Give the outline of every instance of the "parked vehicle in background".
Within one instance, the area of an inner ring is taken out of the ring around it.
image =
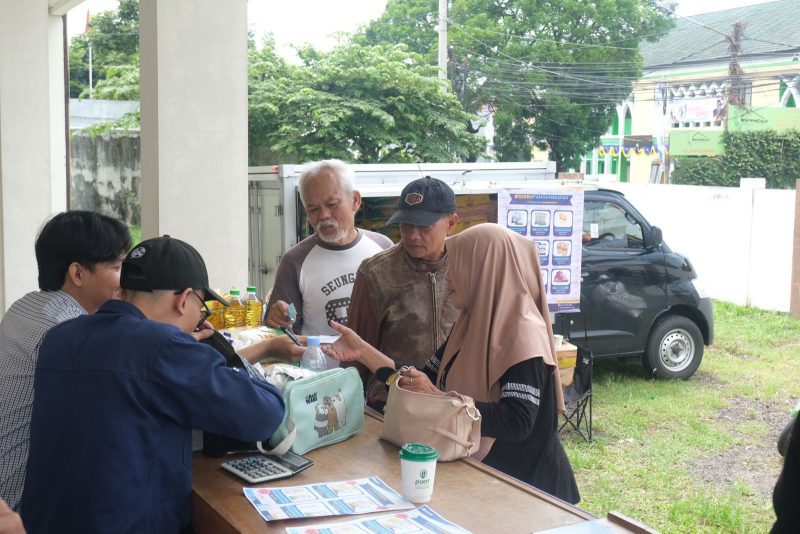
[[[647,374],[659,378],[686,379],[693,375],[701,363],[705,345],[712,344],[714,331],[712,304],[688,258],[672,251],[663,240],[661,230],[651,225],[621,193],[610,190],[587,188],[584,195],[584,209],[580,312],[556,315],[554,331],[567,337],[575,344],[591,350],[595,358],[612,357],[640,357]]]

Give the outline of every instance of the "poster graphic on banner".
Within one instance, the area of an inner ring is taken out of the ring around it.
[[[582,254],[582,242],[584,194],[581,188],[566,187],[559,189],[502,189],[498,191],[498,221],[506,223],[507,228],[528,238],[538,250],[544,285],[550,312],[578,312],[580,303],[580,273]]]

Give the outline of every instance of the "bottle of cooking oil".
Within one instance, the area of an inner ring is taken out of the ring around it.
[[[239,289],[231,288],[229,296],[229,305],[225,310],[225,328],[240,327],[245,326],[246,309],[244,303],[241,298]]]
[[[263,308],[263,302],[257,297],[257,288],[254,286],[247,286],[247,294],[244,300],[246,308],[246,318],[245,322],[247,327],[256,327],[261,326],[262,322]]]
[[[221,303],[215,300],[206,301],[206,303],[211,312],[208,319],[214,329],[218,330],[225,327],[225,320],[224,316],[225,312],[225,306]]]

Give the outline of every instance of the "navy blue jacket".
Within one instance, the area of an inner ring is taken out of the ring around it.
[[[281,423],[285,409],[278,389],[251,379],[244,370],[227,367],[221,354],[173,326],[149,320],[135,307],[123,301],[108,301],[95,315],[83,316],[51,328],[41,345],[35,377],[30,452],[22,505],[22,517],[29,534],[59,532],[169,533],[178,531],[190,523],[191,503],[192,427],[248,442],[267,439]]]

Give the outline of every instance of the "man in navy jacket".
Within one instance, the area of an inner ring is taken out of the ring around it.
[[[95,315],[85,316],[58,325],[47,334],[40,349],[35,378],[30,452],[21,514],[28,532],[177,532],[189,526],[191,509],[192,427],[248,442],[268,439],[281,423],[285,409],[278,389],[250,378],[244,370],[225,366],[224,358],[210,346],[200,343],[189,334],[206,323],[206,299],[224,300],[209,288],[206,266],[198,252],[185,242],[166,236],[142,242],[130,251],[123,262],[120,284],[125,293],[122,301],[107,301]]]

